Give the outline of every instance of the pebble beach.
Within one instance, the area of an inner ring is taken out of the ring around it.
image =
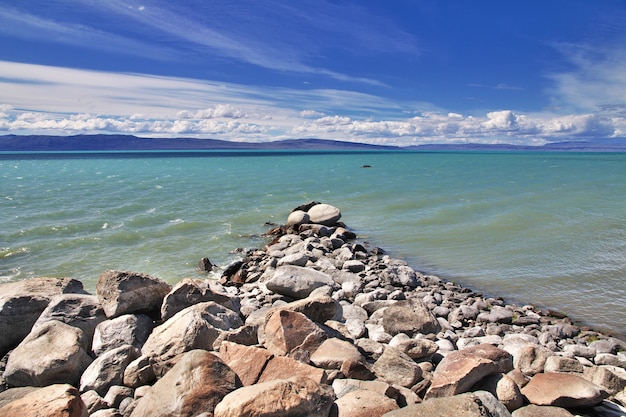
[[[68,278],[36,278],[0,285],[1,372],[0,416],[47,415],[88,416],[350,416],[548,416],[626,416],[626,341],[575,323],[557,311],[538,309],[531,304],[514,305],[499,297],[489,297],[445,279],[414,270],[406,261],[390,257],[383,248],[370,246],[351,231],[339,208],[319,202],[308,202],[284,214],[284,224],[267,226],[265,247],[243,250],[240,259],[228,265],[213,265],[208,257],[199,261],[199,269],[220,279],[185,278],[173,285],[141,272],[112,270],[101,273],[94,294],[88,294],[79,281]]]

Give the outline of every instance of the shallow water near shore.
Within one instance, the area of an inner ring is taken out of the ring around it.
[[[380,246],[394,257],[405,259],[416,269],[445,277],[488,295],[505,297],[505,301],[556,309],[598,329],[625,337],[626,313],[626,153],[588,153],[320,152],[162,152],[158,153],[21,155],[0,154],[0,283],[40,276],[68,276],[82,280],[88,291],[94,291],[98,275],[106,269],[124,269],[148,273],[173,283],[184,277],[202,277],[195,269],[199,259],[206,256],[222,267],[239,257],[232,249],[264,246],[265,222],[284,223],[292,207],[312,199],[335,205],[342,210],[344,222],[372,246]]]

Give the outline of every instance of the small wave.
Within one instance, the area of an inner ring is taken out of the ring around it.
[[[7,270],[1,270],[0,273],[0,283],[4,283],[13,281],[13,280],[19,276],[21,272],[21,268],[17,267],[16,268],[12,268]]]
[[[147,210],[147,213],[152,213],[156,212],[156,208],[151,208]]]
[[[170,220],[169,223],[175,224],[179,224],[184,223],[184,220],[179,218],[178,219]]]
[[[107,229],[108,227],[108,223],[105,222],[102,226],[101,228],[103,229]]]
[[[30,249],[27,247],[23,247],[15,249],[14,249],[7,247],[2,247],[4,248],[0,248],[0,258],[9,258],[15,256],[17,256],[29,253]]]

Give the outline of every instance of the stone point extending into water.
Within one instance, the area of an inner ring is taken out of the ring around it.
[[[569,319],[527,306],[506,305],[500,298],[488,298],[453,283],[414,271],[405,261],[391,258],[378,248],[368,248],[340,221],[341,211],[331,205],[312,202],[295,208],[284,224],[267,231],[268,243],[264,248],[245,251],[241,260],[223,269],[221,279],[185,279],[173,286],[149,275],[125,271],[106,271],[99,277],[95,295],[86,294],[80,282],[69,278],[39,278],[0,285],[0,345],[2,381],[0,416],[46,415],[51,416],[324,416],[350,417],[371,416],[565,416],[569,415],[608,416],[624,415],[626,396],[626,342],[574,325]],[[205,257],[203,270],[213,267]]]

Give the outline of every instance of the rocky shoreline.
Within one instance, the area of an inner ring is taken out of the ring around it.
[[[406,262],[387,256],[381,248],[369,248],[341,222],[341,210],[328,204],[310,202],[295,209],[284,224],[267,231],[268,243],[264,248],[245,251],[241,260],[223,269],[220,280],[187,278],[172,286],[154,276],[126,271],[106,271],[99,277],[95,296],[84,292],[81,282],[68,278],[38,278],[0,285],[0,416],[133,416],[307,416],[334,417],[389,416],[624,416],[626,400],[626,342],[573,324],[567,317],[528,306],[508,305],[500,298],[490,298],[448,281],[414,271]],[[205,272],[214,267],[204,258],[199,265]]]

